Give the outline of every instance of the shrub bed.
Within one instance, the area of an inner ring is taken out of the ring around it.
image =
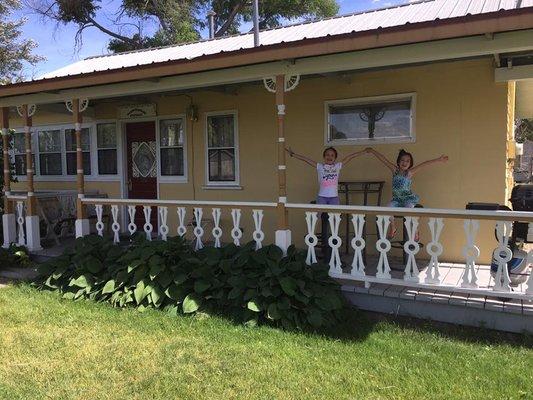
[[[95,236],[77,239],[73,248],[68,250],[61,256],[38,267],[39,276],[36,283],[41,289],[59,291],[65,299],[86,299],[108,302],[115,307],[135,306],[141,311],[147,308],[161,309],[173,315],[180,313],[191,314],[199,311],[223,314],[249,325],[268,323],[290,329],[316,328],[330,326],[339,321],[343,302],[338,286],[328,275],[328,267],[322,264],[306,266],[304,253],[291,247],[284,258],[281,249],[273,245],[255,251],[253,242],[240,247],[231,244],[221,248],[208,247],[196,252],[181,237],[172,238],[167,241],[148,241],[139,235],[128,248],[116,246],[109,240]]]

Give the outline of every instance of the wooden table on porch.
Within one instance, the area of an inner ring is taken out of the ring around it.
[[[363,205],[366,206],[370,205],[373,206],[381,206],[382,197],[382,193],[385,181],[367,180],[362,180],[360,181],[345,181],[339,182],[339,197],[343,196],[344,204],[351,205],[350,196],[356,194],[363,195]],[[345,252],[349,254],[350,247],[350,243],[349,239],[351,232],[350,224],[348,219],[346,219],[345,238]],[[376,201],[369,205],[369,196],[374,197]],[[362,236],[366,238],[366,223]]]

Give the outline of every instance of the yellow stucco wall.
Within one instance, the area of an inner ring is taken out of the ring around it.
[[[349,80],[332,77],[304,78],[295,90],[286,94],[286,140],[295,150],[319,160],[324,146],[324,102],[330,100],[415,92],[417,96],[416,113],[416,143],[377,145],[376,149],[394,160],[400,147],[412,152],[416,162],[446,154],[450,157],[448,164],[432,166],[417,175],[414,182],[414,191],[419,194],[423,205],[432,208],[464,208],[468,201],[505,203],[507,195],[506,181],[510,103],[514,92],[507,84],[494,82],[492,59],[483,59],[368,72],[354,73]],[[261,84],[239,87],[236,95],[215,91],[198,91],[189,93],[199,110],[199,121],[187,123],[188,183],[160,183],[159,192],[160,199],[232,200],[243,201],[277,201],[276,114],[273,94],[266,92]],[[205,112],[235,109],[238,113],[240,172],[241,190],[205,190]],[[287,159],[288,198],[290,202],[309,202],[315,198],[317,190],[316,171],[295,159]],[[341,180],[381,179],[386,181],[383,203],[390,198],[390,173],[378,162],[368,155],[353,161],[343,169]],[[464,237],[462,221],[446,222],[443,237],[446,258],[460,261]],[[145,99],[157,103],[158,116],[184,114],[190,100],[181,94]],[[493,229],[483,223],[478,242],[482,249],[482,259],[486,262],[494,245]],[[303,246],[304,222],[303,213],[291,212],[290,219],[294,241]],[[107,103],[96,106],[94,118],[98,120],[117,118],[114,104]],[[87,187],[109,192],[110,197],[120,195],[120,183],[90,182]],[[36,183],[37,189],[75,188],[75,183]],[[273,213],[267,213],[264,220],[268,240],[272,240],[275,221]],[[251,216],[247,214],[243,216],[243,225],[248,238],[253,229]],[[33,119],[36,125],[57,120],[59,116],[37,116]],[[337,146],[341,157],[364,146]],[[230,215],[225,215],[222,222],[230,227]],[[427,228],[422,228],[422,241],[427,241]],[[61,122],[68,122],[68,116],[61,116]],[[169,217],[175,222],[175,211]]]

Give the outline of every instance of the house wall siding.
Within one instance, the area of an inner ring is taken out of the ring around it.
[[[416,176],[413,187],[425,208],[464,208],[469,201],[505,203],[508,189],[507,170],[510,95],[508,83],[494,83],[492,59],[478,59],[376,71],[355,73],[345,77],[322,77],[304,78],[296,89],[286,94],[286,144],[296,150],[320,161],[324,145],[324,101],[413,92],[417,94],[416,115],[416,139],[415,143],[375,145],[376,149],[394,160],[401,147],[414,154],[415,163],[446,154],[450,157],[448,164],[431,166]],[[159,198],[164,199],[275,201],[277,197],[277,135],[275,98],[259,84],[239,87],[235,95],[218,91],[202,91],[189,93],[199,110],[198,122],[187,121],[188,183],[159,183]],[[238,113],[240,169],[240,190],[214,190],[205,188],[205,112],[235,109]],[[317,191],[316,170],[294,159],[287,158],[287,187],[289,202],[306,202],[314,201]],[[386,181],[383,202],[384,206],[390,198],[390,174],[375,158],[365,155],[354,160],[343,169],[341,180],[360,180],[377,179]],[[461,261],[464,238],[461,221],[448,221],[442,236],[445,246],[444,258]],[[190,100],[185,95],[168,95],[143,100],[157,103],[158,116],[184,114]],[[489,261],[491,249],[495,247],[493,224],[482,223],[478,241],[482,250],[482,261]],[[294,243],[302,247],[305,228],[303,213],[290,212]],[[107,103],[96,106],[94,118],[99,120],[116,118],[115,104]],[[99,183],[87,183],[108,192],[111,197],[120,195],[120,182],[108,182],[105,188]],[[273,213],[265,215],[267,240],[272,240],[275,220]],[[243,215],[244,236],[250,237],[253,228],[251,215]],[[351,152],[363,149],[365,146],[337,146],[340,158]],[[34,125],[50,122],[50,117],[35,115]],[[73,181],[54,184],[54,188],[76,188]],[[420,239],[427,244],[428,231],[424,220]],[[36,182],[36,190],[53,188],[48,182]],[[230,215],[224,215],[223,224],[230,226]],[[174,225],[176,219],[173,211],[168,217]],[[354,197],[354,204],[362,202],[362,198]],[[205,209],[206,216],[210,218],[210,210]],[[61,122],[69,120],[63,116]]]

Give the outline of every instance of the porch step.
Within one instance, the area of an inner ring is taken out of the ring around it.
[[[361,284],[348,284],[343,281],[342,291],[351,304],[363,310],[395,315],[399,315],[460,325],[479,327],[515,333],[533,333],[533,303],[514,299],[503,299],[438,291],[429,291],[425,289],[417,289],[393,285],[373,284],[367,289]]]

